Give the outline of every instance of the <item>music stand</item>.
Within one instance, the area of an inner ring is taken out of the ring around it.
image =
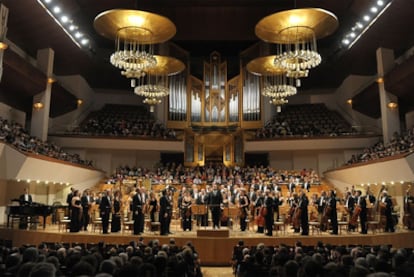
[[[229,207],[225,208],[225,209],[228,214],[226,215],[233,220],[231,221],[233,221],[235,225],[237,221],[236,218],[238,217],[240,209],[236,207]],[[233,225],[232,226],[233,228]]]
[[[192,204],[191,206],[191,210],[192,214],[196,216],[197,219],[200,216],[206,215],[207,213],[207,206],[203,204]],[[208,222],[206,222],[206,225],[205,228],[208,224]],[[199,220],[202,221],[202,219]],[[199,223],[202,224],[202,222]]]

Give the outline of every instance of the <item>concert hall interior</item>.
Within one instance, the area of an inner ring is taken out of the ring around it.
[[[178,245],[181,257],[191,250],[195,273],[216,276],[204,270],[209,266],[234,267],[236,276],[243,276],[243,260],[271,254],[272,267],[285,268],[274,264],[283,247],[292,255],[315,253],[318,246],[342,250],[344,256],[356,254],[351,250],[376,253],[387,250],[392,256],[404,247],[407,263],[414,248],[414,97],[414,2],[405,0],[254,0],[143,0],[107,1],[71,0],[42,0],[30,1],[2,0],[0,10],[0,249],[35,246],[76,248],[86,252],[96,249],[122,252],[133,246],[134,255],[145,255],[143,244]],[[0,277],[6,270],[5,255],[0,261]],[[240,261],[234,254],[240,248],[244,254]],[[272,272],[270,262],[264,273]]]

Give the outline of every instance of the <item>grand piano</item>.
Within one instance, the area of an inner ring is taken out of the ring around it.
[[[9,227],[11,218],[19,219],[19,226],[23,226],[29,223],[38,223],[34,219],[40,216],[43,217],[43,230],[46,226],[46,220],[48,216],[55,213],[56,209],[61,208],[66,206],[61,206],[53,205],[53,206],[35,202],[30,203],[21,203],[18,205],[9,205],[6,207],[7,221],[7,227]],[[21,227],[24,229],[26,227]],[[11,200],[14,201],[16,200]]]

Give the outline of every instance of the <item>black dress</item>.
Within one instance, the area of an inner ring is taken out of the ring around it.
[[[190,232],[192,227],[192,223],[191,219],[192,217],[191,206],[191,200],[189,201],[185,201],[187,200],[183,199],[182,204],[182,226],[184,231],[186,231],[188,229]]]
[[[149,204],[150,208],[150,218],[151,222],[158,222],[159,220],[157,216],[156,218],[157,208],[157,200],[155,199],[151,200],[150,200]]]
[[[79,232],[81,227],[81,209],[78,207],[77,206],[81,204],[80,198],[79,200],[76,200],[75,203],[76,206],[71,206],[71,219],[70,228],[70,232]]]
[[[118,199],[114,199],[113,206],[113,210],[111,226],[111,232],[119,232],[121,229],[121,217],[120,212],[121,204],[119,200]]]

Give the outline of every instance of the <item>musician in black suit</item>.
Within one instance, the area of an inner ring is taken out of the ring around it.
[[[32,197],[29,193],[29,189],[27,187],[25,188],[24,189],[23,194],[20,195],[19,200],[21,206],[30,206],[32,203]],[[28,225],[28,217],[26,216],[21,216],[20,219],[19,228],[22,229],[27,229]]]
[[[301,227],[302,231],[301,235],[309,235],[309,228],[308,211],[308,207],[309,201],[305,191],[302,191],[300,195],[299,202],[299,206],[301,213],[300,220],[301,218]]]
[[[265,218],[265,222],[266,236],[272,236],[273,227],[274,221],[274,202],[272,196],[271,198],[270,190],[266,190],[265,195],[264,202],[264,206],[266,209]]]
[[[329,214],[331,222],[332,231],[331,234],[336,235],[338,235],[338,229],[337,210],[337,201],[335,191],[331,190],[330,189],[329,196],[329,197],[327,201],[327,205],[329,205],[330,210],[330,214]]]
[[[132,201],[132,207],[134,222],[133,228],[134,230],[134,235],[138,235],[142,233],[144,222],[144,217],[143,208],[145,203],[143,202],[140,188],[136,188],[136,194],[133,196]]]
[[[320,221],[325,210],[326,205],[328,198],[325,191],[323,191],[322,190],[321,195],[317,200],[317,208],[318,212],[319,220]]]
[[[346,193],[344,206],[348,213],[350,219],[352,217],[354,213],[355,203],[355,199],[351,192],[352,191],[347,191]],[[356,227],[357,226],[353,226],[349,221],[348,227],[348,231],[354,231]]]
[[[369,186],[366,193],[366,198],[367,198],[371,205],[375,205],[376,201],[376,198],[373,193],[370,189]]]
[[[356,205],[355,209],[359,209],[359,216],[361,228],[361,234],[367,234],[367,206],[366,197],[362,196],[362,192],[359,190],[357,190],[356,193],[355,201]]]
[[[295,193],[296,184],[294,182],[294,178],[292,178],[294,177],[290,178],[290,180],[287,186],[289,192],[293,193],[294,191]]]
[[[220,216],[221,210],[220,205],[221,205],[223,201],[221,192],[217,189],[217,184],[213,183],[213,188],[209,195],[208,205],[210,205],[213,223],[213,228],[219,228]]]
[[[112,207],[111,205],[110,192],[111,191],[107,190],[103,192],[102,195],[99,206],[101,218],[102,218],[102,228],[103,234],[108,234],[109,220],[110,215]]]
[[[275,191],[277,192],[273,192],[274,210],[274,214],[276,214],[276,220],[279,220],[279,205],[280,207],[283,203],[283,198],[281,198],[280,193],[279,191]]]
[[[409,204],[413,203],[414,201],[414,195],[413,197],[410,193],[410,189],[406,189],[408,190],[406,192],[403,200],[404,206],[405,211],[409,212]]]
[[[310,192],[311,185],[308,179],[308,177],[305,177],[304,179],[304,183],[302,183],[302,189],[308,191],[306,192]]]
[[[84,190],[81,198],[82,214],[82,221],[81,223],[84,230],[85,231],[87,231],[88,223],[89,225],[90,219],[89,210],[91,205],[93,201],[92,197],[89,194],[89,190]]]
[[[162,191],[162,195],[159,200],[160,212],[159,210],[160,224],[160,235],[167,235],[170,233],[169,230],[169,226],[171,218],[172,212],[172,205],[169,198],[167,190],[166,189]]]
[[[205,206],[208,201],[208,197],[205,189],[201,189],[198,196],[196,200],[196,204],[199,205],[203,205]],[[197,225],[200,226],[206,226],[208,225],[207,216],[207,209],[205,209],[206,214],[201,214],[197,215]]]
[[[385,207],[386,224],[385,228],[385,232],[393,232],[395,231],[394,226],[394,221],[392,216],[393,206],[392,200],[390,196],[388,195],[387,191],[383,191],[382,193],[382,197],[381,201]]]
[[[27,187],[25,188],[24,189],[23,195],[22,193],[19,198],[20,205],[31,205],[33,201],[32,202],[32,197],[29,192],[29,190]]]

